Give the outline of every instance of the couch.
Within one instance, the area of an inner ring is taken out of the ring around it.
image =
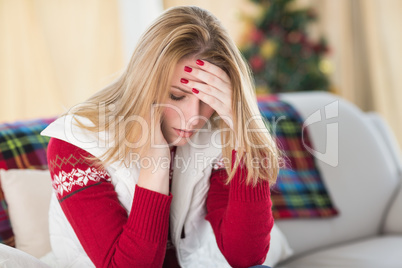
[[[271,259],[265,263],[280,268],[365,267],[402,267],[402,191],[401,187],[402,169],[399,147],[392,132],[382,118],[376,113],[365,113],[350,103],[332,94],[323,92],[281,93],[278,97],[295,107],[304,121],[304,127],[308,128],[312,146],[308,150],[313,155],[332,200],[339,213],[336,217],[303,219],[291,219],[275,220],[275,231],[271,239]],[[50,197],[51,186],[43,157],[39,157],[38,163],[25,163],[23,159],[18,166],[9,169],[24,168],[40,170],[19,171],[14,174],[12,170],[0,172],[0,177],[15,236],[17,249],[6,245],[0,245],[0,267],[44,267],[48,267],[45,263],[49,263],[47,258],[50,245],[47,237],[46,211]],[[25,200],[15,200],[22,187],[28,188]],[[27,176],[36,177],[27,183]],[[20,213],[28,210],[33,213]]]
[[[311,139],[315,149],[317,164],[335,205],[340,212],[339,216],[328,219],[312,219],[277,221],[278,228],[283,232],[293,251],[294,255],[276,266],[283,268],[313,268],[336,267],[349,268],[387,267],[391,268],[402,267],[402,197],[401,180],[402,169],[399,146],[390,129],[381,117],[375,113],[364,113],[356,107],[334,95],[322,92],[318,93],[304,93],[282,94],[280,98],[294,106],[300,113],[309,129]]]

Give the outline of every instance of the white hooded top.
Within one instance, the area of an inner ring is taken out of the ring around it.
[[[181,267],[230,267],[218,248],[212,228],[209,222],[205,220],[206,212],[206,207],[205,203],[209,188],[209,180],[213,165],[217,163],[221,156],[220,132],[208,130],[207,125],[191,137],[186,145],[177,147],[175,159],[171,190],[173,197],[170,210],[170,224],[172,241],[176,246],[178,260]],[[51,244],[56,263],[61,267],[95,267],[82,247],[75,233],[64,214],[54,193],[51,200],[49,216],[49,224]],[[41,135],[52,137],[68,142],[82,149],[99,158],[107,149],[107,133],[93,133],[81,128],[73,123],[73,117],[77,118],[83,123],[89,126],[93,125],[88,119],[71,115],[67,115],[57,119],[41,132]],[[122,162],[116,162],[106,167],[116,191],[119,200],[129,214],[135,192],[135,188],[139,175],[139,167],[135,165],[124,166]],[[180,236],[183,225],[186,231],[186,236],[183,240]]]

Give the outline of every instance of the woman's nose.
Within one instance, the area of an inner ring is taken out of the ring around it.
[[[200,100],[198,99],[196,100],[190,104],[190,107],[187,107],[188,114],[187,115],[188,128],[191,128],[199,123],[200,119]]]

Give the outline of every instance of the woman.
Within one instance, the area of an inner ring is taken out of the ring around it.
[[[174,7],[162,13],[142,36],[125,71],[117,80],[59,118],[41,133],[51,138],[48,149],[48,161],[54,188],[50,211],[50,231],[53,254],[58,265],[80,267],[210,267],[249,267],[264,263],[269,248],[270,234],[273,225],[269,186],[275,182],[278,169],[278,155],[276,147],[259,113],[250,72],[234,43],[216,17],[207,11],[195,6]]]

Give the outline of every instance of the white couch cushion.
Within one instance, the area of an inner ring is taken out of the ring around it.
[[[402,161],[400,149],[399,145],[395,136],[390,128],[380,116],[380,115],[374,112],[367,113],[368,119],[373,123],[386,144],[389,151],[393,159],[395,164],[399,171],[400,182],[399,188],[396,188],[395,194],[395,198],[390,201],[392,201],[384,222],[383,231],[386,234],[402,234],[402,169]]]
[[[321,120],[309,124],[308,128],[312,144],[316,150],[323,154],[316,161],[324,182],[335,206],[340,212],[339,216],[328,219],[278,220],[275,222],[284,234],[296,255],[307,251],[362,238],[372,237],[379,234],[385,213],[395,189],[399,183],[398,172],[388,151],[376,129],[366,118],[364,113],[356,107],[332,94],[323,92],[307,92],[305,93],[288,93],[279,95],[280,99],[286,101],[295,107],[304,120],[313,120],[312,115],[321,116]]]
[[[385,234],[398,234],[402,235],[402,188],[400,185],[399,191],[391,206],[384,225],[384,230],[383,230]]]
[[[402,245],[402,236],[382,236],[380,237],[372,238],[359,241],[345,245],[341,245],[323,250],[295,259],[290,262],[284,263],[275,268],[328,268],[326,267],[336,268],[340,267],[345,268],[397,268],[402,267],[402,257],[401,253]]]
[[[48,170],[34,170],[14,169],[6,170],[0,169],[1,184],[6,201],[8,205],[10,220],[15,237],[16,248],[30,254],[35,257],[39,258],[48,253],[51,249],[50,245],[49,232],[48,215],[51,193],[52,193],[51,178]]]

